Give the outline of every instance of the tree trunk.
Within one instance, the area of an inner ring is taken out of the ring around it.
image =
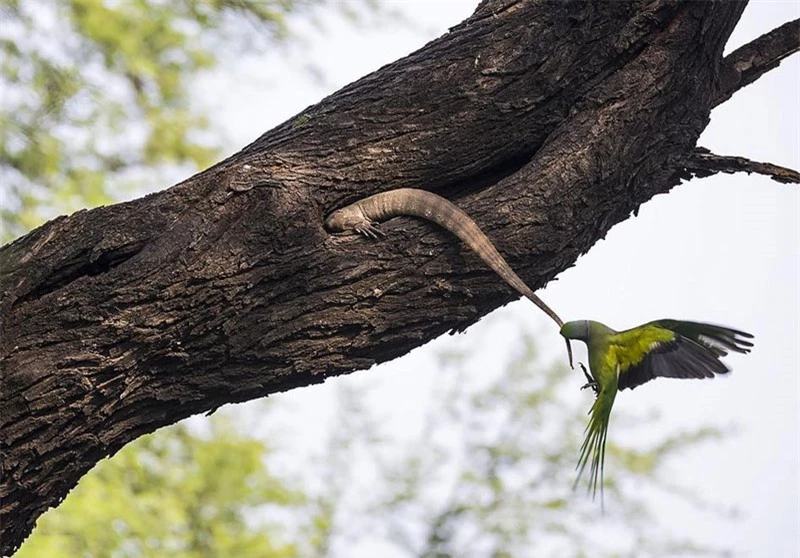
[[[648,199],[677,185],[718,93],[723,48],[745,4],[730,2],[703,3],[668,0],[580,3],[489,0],[467,20],[417,52],[355,82],[264,135],[232,157],[170,189],[134,201],[57,218],[2,249],[2,335],[0,357],[2,364],[2,483],[0,487],[3,554],[16,550],[40,514],[58,503],[93,465],[139,436],[199,412],[314,383],[395,358],[448,331],[461,330],[517,296],[455,238],[425,222],[402,218],[384,224],[386,238],[378,242],[351,235],[331,236],[323,228],[323,218],[334,209],[380,191],[410,186],[438,192],[468,211],[531,288],[542,287]]]

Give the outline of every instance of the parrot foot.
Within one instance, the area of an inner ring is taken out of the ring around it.
[[[596,394],[599,392],[598,385],[596,382],[592,381],[583,385],[581,388],[581,390],[589,388],[591,388],[594,392]]]
[[[581,387],[581,390],[589,388],[593,390],[596,395],[599,391],[599,387],[597,383],[588,372],[584,364],[579,362],[579,365],[583,371],[584,374],[587,380],[587,383]]]

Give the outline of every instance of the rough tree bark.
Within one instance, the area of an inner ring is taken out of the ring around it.
[[[694,150],[713,106],[797,49],[797,21],[756,54],[722,57],[723,48],[744,7],[743,2],[683,3],[672,0],[578,3],[488,0],[470,18],[424,48],[348,86],[261,137],[230,158],[172,188],[138,200],[58,218],[2,249],[2,406],[0,412],[2,435],[2,552],[16,550],[41,513],[58,503],[95,463],[137,437],[196,413],[314,383],[397,357],[447,331],[460,330],[517,296],[449,235],[425,223],[399,218],[383,226],[389,235],[381,242],[325,233],[322,218],[333,209],[379,191],[401,187],[429,188],[457,202],[479,223],[518,272],[534,289],[543,286],[647,200],[691,175],[718,172],[725,163]]]

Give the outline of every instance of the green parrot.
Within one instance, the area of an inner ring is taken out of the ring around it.
[[[587,464],[591,458],[589,490],[595,497],[600,476],[601,503],[603,498],[603,479],[605,448],[609,419],[617,390],[636,387],[657,377],[684,378],[707,378],[730,371],[719,359],[730,352],[749,353],[753,344],[751,334],[721,326],[703,323],[663,319],[620,332],[615,331],[601,323],[587,320],[573,321],[564,324],[559,333],[567,340],[580,340],[587,344],[590,374],[582,367],[588,381],[584,388],[591,387],[595,392],[596,398],[590,411],[590,419],[586,429],[586,437],[581,447],[575,486],[577,486]]]

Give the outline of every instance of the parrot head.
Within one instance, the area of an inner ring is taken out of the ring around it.
[[[588,320],[579,320],[565,323],[560,329],[560,333],[565,339],[569,357],[570,366],[574,369],[571,347],[570,340],[572,339],[587,342],[589,333],[589,324]]]
[[[589,332],[589,320],[578,320],[568,322],[563,325],[560,330],[560,334],[568,340],[572,339],[586,342],[588,340]]]

